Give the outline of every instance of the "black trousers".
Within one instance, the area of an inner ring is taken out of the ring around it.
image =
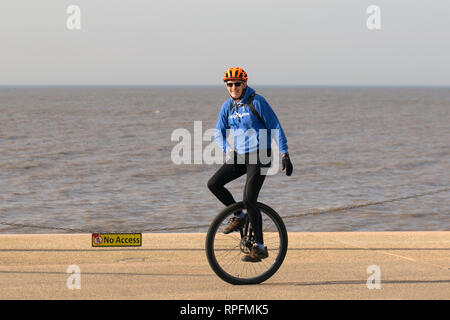
[[[251,161],[253,158],[247,154],[238,157],[235,153],[235,155],[233,163],[228,162],[222,165],[219,169],[209,180],[207,185],[209,189],[226,207],[236,203],[232,195],[224,186],[228,183],[246,174],[247,176],[243,194],[243,203],[247,210],[248,215],[255,234],[255,239],[257,243],[263,244],[262,217],[260,212],[256,205],[258,196],[266,176],[261,174],[261,168],[270,166],[270,162],[267,164],[262,164],[258,156],[256,161]],[[271,156],[269,148],[267,154]]]

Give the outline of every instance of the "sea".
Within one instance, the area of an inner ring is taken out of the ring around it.
[[[208,180],[222,164],[190,161],[180,164],[173,161],[174,148],[182,141],[174,138],[174,132],[184,132],[194,152],[196,132],[194,126],[201,124],[201,134],[215,127],[221,106],[229,97],[224,87],[210,86],[55,86],[37,87],[0,87],[0,233],[179,232],[206,232],[213,219],[224,207],[207,188]],[[289,232],[390,231],[422,231],[450,230],[450,87],[290,87],[252,86],[258,94],[264,96],[276,114],[287,137],[289,152],[294,168],[292,176],[287,177],[284,171],[267,176],[257,200],[273,207],[283,218]],[[225,185],[237,201],[242,200],[245,176]],[[215,141],[201,139],[199,147],[204,148]]]

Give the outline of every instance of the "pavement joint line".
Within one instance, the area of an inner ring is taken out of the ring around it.
[[[375,250],[377,251],[384,254],[398,257],[403,258],[410,261],[420,264],[428,265],[436,267],[442,270],[442,269],[445,270],[447,269],[443,266],[427,262],[421,261],[423,260],[418,260],[407,257],[402,256],[387,252],[379,250]]]
[[[325,240],[331,241],[344,245],[365,250],[369,250],[396,257],[420,264],[428,265],[439,268],[439,269],[444,270],[449,270],[450,268],[448,269],[444,266],[418,260],[400,255],[384,251],[387,249],[379,250],[375,248],[370,248],[362,246],[355,245],[344,241],[331,239],[327,239]],[[312,235],[316,237],[318,236],[316,235]]]
[[[301,282],[270,282],[264,283],[261,285],[272,286],[286,286],[284,285],[293,286],[317,286],[340,285],[364,285],[367,283],[367,279],[357,279],[353,280],[338,280],[316,281],[317,282],[312,281],[308,282],[309,281]],[[443,284],[450,283],[450,279],[434,280],[428,280],[414,279],[412,280],[383,280],[383,284],[424,284],[422,283],[431,284]]]
[[[128,273],[124,272],[82,272],[83,275],[104,276],[170,276],[168,277],[174,276],[191,277],[189,276],[196,277],[213,277],[213,274],[191,274],[181,273],[183,274],[175,273],[138,273],[132,272]],[[36,271],[14,270],[0,270],[0,274],[31,274],[54,275],[62,275],[66,276],[71,274],[63,271]]]

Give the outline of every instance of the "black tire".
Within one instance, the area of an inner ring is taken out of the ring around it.
[[[288,237],[285,225],[277,212],[265,204],[258,202],[257,205],[263,217],[263,231],[264,243],[268,247],[269,257],[256,263],[241,261],[241,257],[247,252],[247,245],[249,248],[251,242],[248,237],[251,226],[248,222],[239,232],[235,232],[225,235],[222,230],[234,213],[245,209],[242,201],[223,209],[214,220],[210,226],[207,234],[205,247],[208,261],[214,272],[223,280],[234,285],[253,284],[257,284],[267,280],[279,269],[286,255],[288,244]]]

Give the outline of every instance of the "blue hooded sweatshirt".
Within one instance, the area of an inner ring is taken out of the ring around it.
[[[245,93],[241,101],[237,103],[231,98],[224,102],[219,113],[215,134],[215,142],[222,148],[224,152],[228,152],[231,147],[226,140],[231,129],[234,135],[234,148],[238,154],[242,154],[255,151],[261,149],[270,149],[272,133],[282,155],[288,152],[287,139],[276,115],[271,107],[266,100],[262,96],[255,94],[253,101],[253,105],[256,110],[264,121],[267,127],[267,130],[250,109],[248,105],[250,95],[256,91],[247,86]],[[230,111],[230,107],[234,104],[233,108]]]

